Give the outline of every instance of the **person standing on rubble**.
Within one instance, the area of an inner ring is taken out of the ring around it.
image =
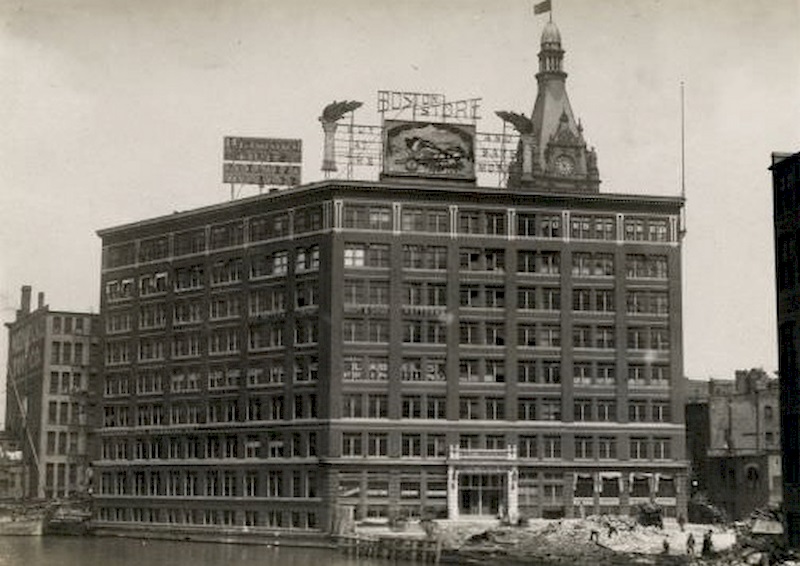
[[[692,532],[690,532],[686,540],[686,551],[687,555],[693,556],[695,549],[695,539]]]
[[[712,541],[712,531],[709,529],[705,534],[703,538],[702,549],[702,553],[701,551],[702,556],[710,556],[713,550]]]

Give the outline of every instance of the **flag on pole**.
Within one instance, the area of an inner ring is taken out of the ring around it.
[[[550,12],[552,8],[551,4],[551,0],[544,0],[534,5],[534,14],[537,15],[548,12]]]

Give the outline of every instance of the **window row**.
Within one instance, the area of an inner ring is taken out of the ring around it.
[[[64,401],[48,401],[48,413],[47,424],[55,425],[86,424],[86,407],[84,403],[77,401],[72,402]]]
[[[103,263],[105,268],[113,268],[140,263],[169,259],[170,255],[182,256],[202,253],[206,251],[241,246],[245,241],[253,243],[322,230],[323,220],[322,204],[287,212],[280,212],[253,217],[244,221],[240,220],[182,231],[169,235],[158,236],[133,242],[108,246],[103,252]],[[172,239],[172,254],[169,248]]]
[[[318,419],[318,405],[316,393],[295,392],[291,397],[291,403],[287,408],[285,396],[281,394],[250,396],[246,399],[214,399],[206,401],[173,401],[169,404],[155,403],[140,404],[133,407],[126,405],[104,405],[104,415],[103,426],[107,428],[159,426],[271,421],[281,421],[287,419],[287,409],[291,412],[291,419]]]
[[[636,437],[622,439],[612,436],[576,435],[571,440],[559,435],[518,435],[516,447],[519,458],[532,459],[614,460],[619,459],[646,460],[669,460],[672,456],[672,439],[665,437]],[[449,447],[446,436],[442,434],[365,432],[343,432],[341,436],[341,456],[346,457],[442,458],[447,456]],[[467,434],[458,435],[458,445],[461,450],[504,450],[508,447],[506,435],[501,434]],[[571,455],[565,454],[565,440],[570,440],[573,451]],[[626,440],[627,456],[618,447],[618,443]],[[358,491],[351,489],[342,495],[349,497],[357,496]],[[529,488],[531,479],[528,475],[525,480],[520,479],[521,484],[526,483]]]
[[[226,470],[179,470],[163,471],[151,470],[145,471],[136,469],[127,471],[104,472],[100,474],[100,493],[108,495],[160,497],[164,496],[251,497],[270,497],[315,498],[319,496],[318,477],[316,471],[300,470],[269,470],[265,472],[245,469],[240,471]]]
[[[236,354],[242,351],[243,347],[241,340],[242,332],[238,327],[212,329],[206,338],[200,332],[175,334],[169,343],[159,336],[140,338],[135,344],[129,341],[109,341],[106,346],[106,365],[120,365],[130,363],[132,354],[136,355],[139,362],[165,361],[167,352],[171,352],[171,359],[181,359],[201,357],[203,345],[207,347],[207,353],[212,356]],[[249,327],[246,334],[248,351],[254,352],[285,347],[283,320],[277,323],[254,324]],[[294,330],[294,342],[296,346],[317,344],[319,337],[319,327],[316,319],[296,319]],[[376,340],[355,340],[358,341],[375,341],[384,342],[388,340],[388,326],[386,333],[382,331]],[[359,330],[355,335],[361,335]]]
[[[77,432],[71,431],[67,432],[61,431],[48,431],[46,442],[46,455],[65,455],[76,456],[80,454],[79,449],[79,436]]]
[[[52,341],[50,347],[50,363],[54,365],[88,365],[88,349],[84,342],[68,342]]]
[[[51,315],[51,327],[53,334],[76,334],[80,335],[85,333],[90,327],[92,319],[83,316]]]
[[[245,260],[241,258],[232,258],[216,261],[207,268],[204,264],[199,264],[175,268],[170,286],[170,273],[163,271],[139,276],[138,296],[142,297],[163,294],[171,289],[177,292],[197,290],[204,288],[208,284],[214,287],[242,282],[245,273],[249,273],[250,280],[274,276],[286,276],[289,272],[290,251],[280,250],[272,252],[254,254],[249,259],[249,272],[245,268]],[[318,270],[320,263],[320,253],[318,245],[294,249],[294,273],[298,274]],[[133,298],[136,291],[135,279],[133,277],[107,281],[105,285],[105,295],[107,300],[111,302],[124,300]]]
[[[287,433],[270,432],[258,434],[252,433],[238,435],[234,434],[219,434],[128,438],[112,437],[103,439],[101,446],[101,455],[103,460],[131,460],[154,459],[186,460],[207,459],[238,459],[303,458],[317,456],[317,434],[313,431]]]
[[[160,394],[166,391],[174,393],[189,393],[204,390],[213,391],[239,389],[243,384],[250,388],[284,383],[285,363],[282,358],[269,358],[258,366],[248,368],[244,370],[234,367],[212,365],[208,370],[198,367],[174,367],[168,377],[159,370],[141,371],[134,375],[111,373],[106,376],[104,393],[106,397],[125,396],[134,391],[140,396],[152,394]],[[316,355],[294,356],[293,363],[293,379],[294,383],[316,382],[318,374],[318,359]]]
[[[50,395],[71,395],[87,391],[88,384],[84,380],[84,374],[78,371],[70,372],[60,372],[54,371],[50,373],[49,382],[49,387],[48,391]]]

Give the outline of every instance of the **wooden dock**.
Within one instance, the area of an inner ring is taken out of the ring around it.
[[[342,552],[355,557],[369,557],[382,558],[394,560],[399,559],[432,564],[440,564],[442,544],[440,539],[433,540],[414,537],[392,536],[376,536],[340,535],[335,537],[337,548]]]

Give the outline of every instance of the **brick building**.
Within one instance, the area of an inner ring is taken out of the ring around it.
[[[693,384],[703,386],[704,394],[688,399],[686,413],[687,451],[690,456],[694,491],[706,493],[710,502],[725,512],[729,520],[746,519],[755,509],[779,505],[781,501],[779,382],[759,369],[737,371],[734,380],[714,379]]]
[[[549,22],[542,35],[538,97],[531,116],[532,136],[524,138],[507,188],[478,187],[474,175],[394,174],[389,167],[378,181],[329,180],[103,230],[102,300],[104,367],[102,448],[96,466],[98,524],[116,528],[157,523],[196,529],[328,529],[339,507],[352,507],[357,517],[521,515],[555,517],[587,512],[626,513],[637,503],[655,499],[673,516],[686,511],[681,324],[680,198],[600,193],[596,155],[587,145],[566,98],[560,32]],[[410,123],[404,128],[458,130],[450,126]]]
[[[27,498],[59,498],[86,492],[92,425],[93,402],[88,393],[97,376],[94,363],[98,342],[94,332],[98,315],[66,311],[51,311],[44,301],[44,294],[39,292],[37,308],[31,311],[31,287],[23,286],[21,296],[21,305],[13,322],[7,324],[9,345],[6,384],[7,389],[5,427],[22,452],[23,492]]]
[[[779,348],[779,373],[781,381],[781,425],[783,432],[781,443],[783,458],[783,498],[786,521],[785,528],[789,544],[795,548],[800,547],[800,437],[800,367],[798,363],[798,344],[800,337],[798,300],[800,296],[800,256],[798,252],[797,215],[800,210],[800,153],[772,153],[773,194],[776,262],[777,311]]]

